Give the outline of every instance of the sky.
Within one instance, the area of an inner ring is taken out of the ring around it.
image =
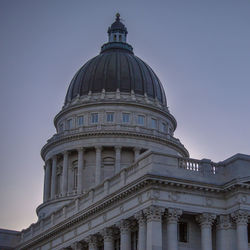
[[[178,123],[175,135],[186,146],[192,158],[200,159],[207,158],[216,162],[224,160],[237,153],[250,154],[250,0],[166,0],[162,1],[120,0],[91,1],[83,0],[0,0],[0,129],[0,228],[20,230],[37,221],[35,210],[38,205],[42,203],[44,164],[40,156],[40,149],[55,132],[53,117],[61,110],[69,83],[77,70],[87,61],[99,53],[101,45],[107,41],[107,29],[115,19],[115,15],[118,11],[128,30],[128,42],[133,46],[135,54],[151,66],[160,79],[164,87],[170,111],[175,117]]]

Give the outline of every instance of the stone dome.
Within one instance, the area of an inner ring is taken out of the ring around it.
[[[116,30],[117,26],[121,27],[119,19],[115,21],[116,25],[111,26],[108,31],[110,41],[102,46],[100,54],[90,60],[80,68],[73,78],[68,89],[65,100],[65,104],[69,103],[76,97],[80,97],[89,93],[111,92],[115,92],[118,90],[121,92],[133,92],[138,95],[146,95],[150,98],[156,99],[165,106],[167,105],[164,90],[160,81],[152,69],[141,59],[134,55],[132,46],[126,43],[126,29],[124,25],[122,31]]]

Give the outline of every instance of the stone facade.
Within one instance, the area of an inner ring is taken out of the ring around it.
[[[224,161],[216,163],[206,159],[200,160],[190,158],[188,152],[178,139],[173,136],[176,126],[176,120],[170,113],[165,103],[151,97],[130,92],[121,92],[118,88],[115,92],[103,90],[100,94],[90,92],[86,95],[78,95],[73,99],[66,103],[54,121],[57,132],[42,149],[41,154],[44,161],[44,193],[43,202],[37,209],[38,221],[20,232],[14,234],[16,242],[12,249],[29,250],[65,249],[114,250],[242,250],[250,250],[248,231],[248,219],[250,211],[250,156],[238,154]],[[109,29],[110,40],[122,33],[122,43],[126,42],[126,34],[124,27],[116,24]],[[0,231],[0,237],[5,232]],[[115,29],[114,35],[111,29]],[[106,46],[112,46],[112,42]]]

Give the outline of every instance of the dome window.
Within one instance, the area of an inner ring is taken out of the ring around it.
[[[91,123],[98,123],[98,113],[92,113],[91,116]]]
[[[67,129],[72,129],[73,127],[73,119],[69,119],[68,121],[67,119]]]
[[[129,123],[130,119],[130,114],[128,113],[123,113],[122,115],[122,119],[123,123]]]
[[[84,117],[82,116],[78,116],[77,121],[78,119],[78,126],[82,126],[84,123]]]
[[[157,129],[157,120],[153,118],[151,118],[151,125],[152,129]]]
[[[108,112],[107,115],[107,122],[111,123],[114,122],[114,112]]]
[[[143,115],[138,115],[137,121],[138,125],[144,125],[145,123],[145,116]]]

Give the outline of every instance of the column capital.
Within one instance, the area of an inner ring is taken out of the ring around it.
[[[72,244],[71,247],[73,250],[81,250],[83,246],[83,243],[79,242],[76,242]]]
[[[116,145],[114,146],[115,150],[121,150],[122,146],[118,145]]]
[[[248,219],[249,215],[248,211],[244,210],[238,210],[234,212],[231,215],[233,219],[234,219],[238,226],[240,224],[242,225],[246,225],[248,223]]]
[[[217,218],[216,226],[217,230],[223,230],[223,229],[225,230],[234,228],[234,227],[233,223],[234,224],[230,215],[219,215]]]
[[[211,213],[202,213],[204,214],[200,214],[196,216],[196,220],[200,225],[202,227],[211,227],[216,217],[216,215]]]
[[[70,151],[66,150],[62,152],[63,156],[70,154],[69,153],[69,152]]]
[[[166,209],[164,218],[165,217],[166,219],[168,223],[177,223],[179,219],[182,214],[182,210],[180,209],[172,208],[168,208],[169,209]]]
[[[124,219],[120,221],[117,225],[119,227],[121,234],[126,233],[128,233],[130,230],[131,225],[131,221],[127,219]]]
[[[112,228],[104,228],[100,233],[103,237],[104,241],[107,241],[105,242],[109,241],[109,242],[113,241],[114,235],[114,229]]]
[[[100,145],[96,146],[95,147],[96,150],[100,150],[101,151],[102,150],[102,146]]]
[[[78,147],[80,148],[77,148],[78,153],[83,152],[84,152],[86,148],[82,147]]]
[[[138,222],[139,226],[142,225],[144,225],[146,222],[146,217],[143,212],[144,211],[140,211],[136,213],[135,214],[134,216],[135,218]]]
[[[147,218],[147,221],[161,221],[161,218],[164,211],[164,208],[159,206],[155,206],[153,205],[149,207],[143,210],[143,211]]]
[[[89,245],[89,247],[97,247],[98,243],[98,239],[97,235],[89,235],[85,240]]]
[[[52,160],[54,161],[57,160],[57,154],[56,154],[52,156]]]

